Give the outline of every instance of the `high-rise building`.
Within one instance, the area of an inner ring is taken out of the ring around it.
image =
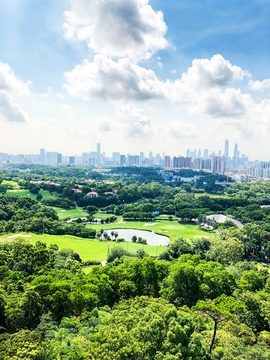
[[[186,157],[190,157],[190,149],[187,149],[186,152]]]
[[[41,163],[45,163],[45,150],[46,149],[42,148],[40,150],[40,159]]]
[[[153,160],[153,154],[151,150],[149,153],[149,159],[152,160]]]
[[[164,163],[165,168],[169,168],[170,166],[170,156],[165,156],[165,165]]]
[[[144,157],[144,152],[140,152],[140,159],[143,159]]]
[[[60,164],[62,164],[62,154],[57,154],[57,162],[58,166]]]
[[[126,164],[126,155],[120,155],[120,166],[125,166]]]
[[[193,169],[200,170],[202,169],[202,159],[200,158],[195,158],[193,161]]]
[[[224,173],[226,169],[226,165],[227,159],[225,156],[221,157],[217,156],[213,156],[211,159],[211,169],[212,173]]]
[[[239,155],[238,149],[238,145],[236,142],[234,149],[234,158],[238,158],[238,153]]]
[[[203,158],[207,159],[208,157],[208,149],[205,149],[203,154]]]
[[[221,150],[218,150],[218,155],[220,158],[221,154]]]
[[[128,165],[130,166],[135,166],[133,165],[138,166],[139,166],[139,156],[130,155],[128,158]]]
[[[201,150],[199,149],[198,153],[197,158],[201,158]]]
[[[112,160],[115,161],[120,162],[120,153],[118,152],[113,152],[112,155]]]
[[[224,156],[227,157],[229,156],[229,142],[226,138],[225,142],[224,151]]]
[[[69,164],[71,165],[75,164],[75,157],[74,156],[70,156],[69,159]]]
[[[192,166],[192,158],[190,157],[173,157],[173,168],[191,168]]]
[[[101,148],[100,143],[97,143],[97,158],[100,159],[100,156],[101,152],[100,154]]]

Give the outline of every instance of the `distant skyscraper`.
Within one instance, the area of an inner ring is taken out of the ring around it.
[[[100,156],[100,147],[101,149],[100,143],[97,143],[97,157],[99,160]]]
[[[120,155],[120,166],[122,166],[126,165],[126,155]]]
[[[60,164],[62,164],[62,154],[57,154],[57,162],[58,166]]]
[[[224,151],[224,156],[227,157],[229,156],[229,142],[226,138],[225,142]]]
[[[163,151],[163,159],[165,159],[165,151]]]
[[[144,157],[144,152],[140,152],[140,159],[143,159]]]
[[[71,165],[75,164],[75,157],[74,156],[70,156],[69,159],[69,164]]]
[[[152,160],[153,158],[153,154],[151,150],[149,153],[149,159]]]
[[[221,154],[221,150],[218,150],[218,155],[220,158]]]
[[[170,166],[170,156],[165,156],[165,165],[164,163],[165,168],[169,168]]]
[[[44,163],[45,161],[45,149],[41,148],[40,151],[40,159],[41,163]]]
[[[198,150],[194,149],[194,158],[198,157],[197,156],[197,151]]]
[[[200,158],[201,158],[201,150],[199,149],[197,157]]]
[[[238,156],[238,145],[236,142],[234,149],[234,158],[237,158]]]
[[[205,149],[203,154],[203,158],[207,159],[208,157],[208,149]]]
[[[186,153],[186,157],[190,157],[190,149],[187,149]]]

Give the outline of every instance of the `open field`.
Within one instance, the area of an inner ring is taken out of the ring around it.
[[[9,188],[16,189],[20,189],[20,188],[17,182],[6,180],[2,180],[4,181],[0,184],[3,185],[4,185],[8,187]]]
[[[53,208],[57,213],[59,217],[60,220],[64,220],[69,218],[72,219],[76,218],[89,216],[89,214],[87,212],[83,211],[83,209],[79,207],[76,207],[76,209],[66,210],[59,208],[55,208],[54,206]]]
[[[132,229],[153,231],[158,234],[169,236],[172,241],[176,240],[181,237],[188,239],[196,237],[207,237],[212,236],[216,233],[212,232],[206,232],[198,229],[196,224],[185,222],[178,223],[178,221],[155,220],[150,222],[130,221],[125,221],[121,219],[120,221],[113,223],[109,224],[95,225],[88,225],[98,231],[101,229],[105,230],[114,229]],[[142,226],[146,224],[155,224],[148,226]]]
[[[7,190],[7,194],[10,195],[26,196],[32,198],[32,199],[36,199],[36,195],[35,194],[31,194],[28,190],[18,189],[14,190]],[[48,191],[44,190],[40,190],[40,194],[41,193],[43,197],[42,200],[54,199],[57,197],[54,195],[49,193]]]
[[[94,239],[83,239],[78,237],[67,235],[57,235],[37,234],[29,233],[31,237],[25,239],[31,243],[35,243],[39,241],[45,242],[48,246],[51,244],[57,244],[60,249],[64,248],[68,248],[73,250],[79,253],[83,261],[88,260],[102,261],[107,258],[108,250],[114,247],[121,247],[128,251],[135,254],[138,249],[142,248],[150,255],[154,256],[158,255],[167,248],[164,246],[152,246],[134,243],[120,243],[109,241],[101,241]],[[15,234],[9,234],[7,235],[3,235],[2,239],[10,240],[6,236],[11,236]],[[27,233],[21,233],[22,235],[26,235]]]
[[[229,198],[228,196],[224,195],[209,194],[207,193],[194,193],[196,199],[196,197],[204,196],[207,196],[213,198]]]

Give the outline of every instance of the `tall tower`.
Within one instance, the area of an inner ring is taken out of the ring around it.
[[[197,157],[200,158],[201,158],[201,150],[199,149]]]
[[[99,160],[100,156],[100,147],[101,149],[100,143],[97,143],[97,157]]]
[[[236,142],[234,149],[234,158],[237,158],[239,155],[238,149],[238,145]]]
[[[229,142],[226,138],[225,142],[224,151],[224,156],[227,157],[229,156]]]

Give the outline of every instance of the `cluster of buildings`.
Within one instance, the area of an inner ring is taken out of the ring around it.
[[[0,166],[6,166],[12,163],[35,164],[60,165],[70,165],[96,167],[131,166],[151,167],[156,166],[166,169],[186,169],[201,170],[210,172],[223,174],[226,170],[251,177],[270,178],[270,162],[254,161],[249,161],[248,157],[239,153],[238,144],[234,144],[233,157],[229,157],[229,142],[226,138],[223,151],[219,150],[217,153],[213,151],[209,153],[208,149],[201,150],[193,149],[186,149],[186,156],[174,156],[164,155],[166,153],[153,155],[152,150],[147,157],[143,151],[139,155],[127,154],[122,154],[119,152],[113,152],[111,157],[106,155],[105,152],[101,152],[101,145],[97,142],[96,150],[88,153],[84,153],[80,156],[64,156],[60,153],[56,152],[49,152],[42,148],[39,154],[28,155],[22,154],[16,155],[12,155],[5,153],[0,153]]]

